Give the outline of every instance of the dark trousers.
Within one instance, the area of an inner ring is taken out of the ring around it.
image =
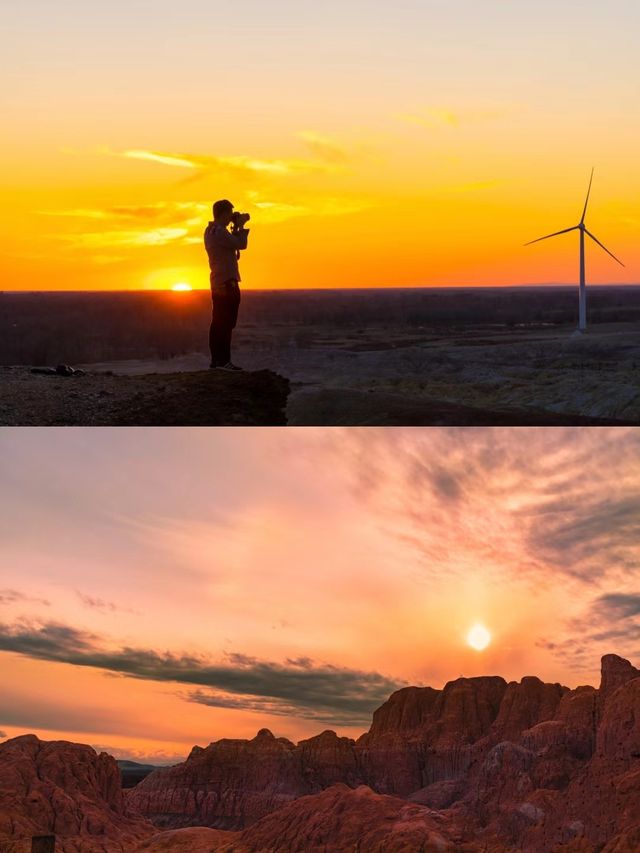
[[[231,280],[222,285],[212,286],[212,317],[209,334],[209,343],[212,365],[219,366],[227,364],[231,359],[230,353],[232,332],[236,325],[240,300],[240,290],[237,281]]]

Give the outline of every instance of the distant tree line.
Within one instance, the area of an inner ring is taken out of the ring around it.
[[[129,359],[164,359],[195,352],[206,353],[210,306],[208,291],[183,294],[152,292],[100,293],[34,293],[0,292],[0,365],[31,365],[72,364]],[[559,325],[577,322],[577,293],[574,287],[536,287],[511,288],[375,289],[296,291],[244,291],[239,330],[253,328],[284,332],[295,341],[309,339],[314,327],[358,329],[372,326],[412,328],[482,326]],[[589,323],[640,321],[640,286],[591,286],[588,291]]]

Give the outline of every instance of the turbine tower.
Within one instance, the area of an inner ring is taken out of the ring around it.
[[[526,243],[525,245],[529,245],[562,234],[575,230],[579,230],[580,234],[580,273],[579,296],[579,316],[578,331],[583,333],[586,329],[586,298],[585,265],[585,233],[623,267],[625,265],[603,245],[585,226],[585,219],[590,193],[594,170],[592,169],[588,190],[581,219],[578,225],[556,232]]]

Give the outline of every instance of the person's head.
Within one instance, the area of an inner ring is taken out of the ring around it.
[[[226,226],[232,221],[234,208],[232,203],[228,200],[225,199],[216,201],[213,205],[213,217],[215,222],[220,224]]]

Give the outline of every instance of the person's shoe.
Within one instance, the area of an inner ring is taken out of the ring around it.
[[[219,365],[216,369],[224,370],[230,372],[241,372],[243,369],[230,361],[223,365]]]

